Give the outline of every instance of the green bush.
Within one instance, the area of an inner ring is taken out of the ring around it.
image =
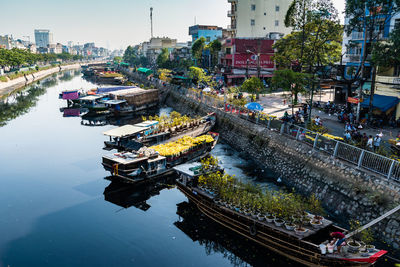
[[[7,82],[8,81],[6,76],[0,76],[0,82]]]

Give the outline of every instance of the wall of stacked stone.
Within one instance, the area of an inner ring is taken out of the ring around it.
[[[294,188],[298,193],[308,196],[314,193],[322,201],[325,209],[339,222],[345,226],[350,219],[358,220],[363,224],[369,222],[378,217],[398,203],[400,199],[400,185],[375,176],[371,173],[355,169],[351,166],[326,154],[313,149],[309,146],[280,134],[278,129],[269,130],[262,126],[257,125],[248,121],[205,105],[183,96],[171,90],[166,99],[167,105],[182,113],[204,115],[209,112],[217,112],[217,129],[223,140],[236,149],[246,154],[254,160],[274,172],[288,188]],[[394,250],[400,248],[400,214],[396,214],[374,226],[375,236],[393,246]]]

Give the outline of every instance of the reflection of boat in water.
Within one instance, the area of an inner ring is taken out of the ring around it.
[[[116,181],[112,181],[110,185],[105,188],[104,195],[105,200],[116,205],[126,209],[131,207],[135,207],[144,211],[147,211],[151,206],[145,202],[154,196],[159,195],[160,191],[167,188],[174,183],[174,179],[170,176],[158,181],[155,183],[148,183],[145,185],[132,185]]]
[[[138,142],[145,145],[151,145],[167,141],[169,142],[177,140],[185,136],[197,137],[205,134],[212,130],[216,122],[216,116],[214,112],[197,121],[197,124],[188,125],[179,130],[166,129],[161,131],[158,121],[146,121],[132,125],[125,125],[121,127],[104,132],[103,134],[110,137],[110,141],[105,142],[105,150],[117,149],[123,151],[131,151],[133,147],[137,147],[136,143]]]
[[[63,117],[79,117],[87,113],[88,111],[88,109],[76,107],[69,107],[65,108],[60,108],[60,110],[63,114]]]
[[[161,156],[156,150],[145,147],[141,147],[138,151],[117,153],[103,156],[102,160],[102,164],[107,171],[109,171],[114,178],[119,178],[130,183],[141,183],[167,175],[172,174],[174,171],[173,167],[187,162],[199,160],[201,158],[205,156],[214,148],[218,141],[219,135],[215,133],[211,133],[208,135],[197,138],[202,139],[199,143],[194,143],[190,146],[181,146],[184,150],[172,153],[172,152],[165,156]],[[175,143],[167,143],[170,145],[175,145]]]
[[[205,248],[207,255],[212,254],[219,253],[229,260],[233,266],[263,266],[295,266],[295,264],[286,258],[274,253],[265,250],[265,248],[249,240],[234,232],[228,230],[207,217],[197,209],[196,205],[189,201],[177,204],[177,210],[176,214],[179,216],[179,220],[173,223],[175,226],[189,237],[193,242],[197,242]]]
[[[201,212],[211,219],[223,226],[279,254],[299,263],[310,266],[369,266],[373,264],[388,251],[372,249],[374,251],[349,253],[345,255],[339,254],[328,254],[323,249],[330,232],[346,232],[346,230],[334,225],[328,220],[324,220],[323,224],[317,229],[309,227],[304,227],[305,231],[300,235],[294,232],[267,222],[243,213],[236,209],[217,201],[214,196],[197,186],[199,180],[189,172],[179,171],[179,169],[175,168],[182,177],[176,181],[178,189],[184,193],[197,207]]]

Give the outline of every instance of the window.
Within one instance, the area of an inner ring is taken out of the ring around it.
[[[266,27],[263,27],[263,30],[266,30]]]
[[[251,11],[255,11],[256,9],[256,5],[252,4],[251,7]]]
[[[266,14],[268,13],[264,12],[264,16],[268,15]]]
[[[251,19],[251,26],[255,26],[255,20],[253,19]]]
[[[209,36],[208,35],[206,39],[208,43],[209,42],[211,41],[211,37]]]
[[[394,28],[396,29],[400,27],[400,19],[395,19],[395,23]]]
[[[275,26],[279,26],[279,20],[275,20]]]
[[[277,4],[275,10],[276,8],[276,12],[279,12],[279,8],[280,8]]]
[[[226,48],[226,54],[231,54],[231,48]]]

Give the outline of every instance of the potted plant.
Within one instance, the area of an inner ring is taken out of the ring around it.
[[[274,223],[277,227],[281,227],[284,223],[285,225],[285,221],[284,220],[280,218],[276,218],[274,221]]]
[[[321,201],[313,194],[308,200],[308,208],[310,211],[310,212],[314,214],[313,220],[314,222],[319,221],[322,223],[323,219],[323,216],[325,213],[324,209],[323,209]]]
[[[361,244],[353,239],[351,240],[349,240],[348,244],[347,242],[348,248],[348,252],[356,254],[357,253],[358,253],[361,247]]]
[[[296,234],[300,236],[304,236],[308,231],[309,230],[301,226],[297,226],[294,230]]]

